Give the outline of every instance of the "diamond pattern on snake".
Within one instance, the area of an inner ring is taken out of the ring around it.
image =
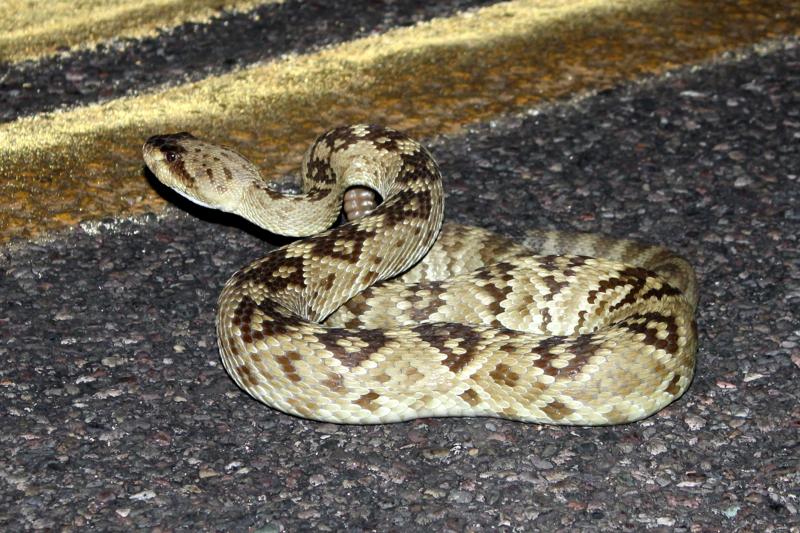
[[[636,421],[659,411],[684,393],[693,378],[697,337],[694,315],[697,299],[696,275],[687,261],[663,247],[596,235],[546,231],[532,232],[531,249],[478,227],[443,224],[444,202],[442,178],[436,162],[425,148],[399,131],[370,124],[338,127],[319,136],[306,153],[302,166],[302,193],[285,194],[268,187],[256,166],[234,150],[206,142],[186,133],[151,136],[143,147],[144,162],[161,182],[200,205],[234,213],[273,233],[302,238],[275,250],[232,275],[219,296],[216,324],[222,362],[233,380],[252,397],[284,413],[321,421],[361,424],[397,422],[421,417],[484,416],[547,424],[606,425]],[[347,221],[334,226],[342,211]]]

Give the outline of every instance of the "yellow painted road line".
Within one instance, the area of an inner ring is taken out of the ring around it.
[[[91,46],[114,37],[126,37],[131,38],[154,34],[156,29],[170,27],[186,22],[204,22],[217,15],[224,9],[248,9],[257,5],[271,2],[267,0],[112,0],[31,0],[24,2],[17,0],[0,0],[0,62],[15,62],[28,59],[35,59],[58,50]]]
[[[380,122],[404,129],[419,137],[456,131],[464,124],[588,90],[600,89],[630,79],[705,60],[722,51],[781,36],[797,34],[800,27],[800,4],[774,0],[637,2],[624,0],[525,1],[519,0],[346,43],[312,54],[287,58],[157,93],[18,120],[0,127],[0,239],[6,241],[68,226],[84,219],[140,213],[163,206],[144,178],[139,148],[150,134],[182,130],[233,144],[262,165],[268,178],[292,169],[315,134],[333,125],[359,121]]]

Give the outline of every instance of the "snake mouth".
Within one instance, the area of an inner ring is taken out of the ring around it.
[[[205,203],[192,196],[176,187],[172,187],[170,188],[184,198],[188,200],[194,204],[205,208],[212,209],[218,209],[218,207]]]

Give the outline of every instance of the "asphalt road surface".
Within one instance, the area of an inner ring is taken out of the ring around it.
[[[779,45],[655,79],[480,124],[461,135],[428,140],[446,178],[448,218],[524,238],[525,230],[536,227],[596,231],[665,244],[688,257],[700,273],[699,359],[695,381],[684,397],[651,419],[623,426],[594,428],[552,427],[488,419],[426,419],[391,425],[351,427],[305,421],[270,410],[238,390],[219,363],[213,323],[216,298],[224,281],[237,269],[281,241],[234,220],[179,202],[164,215],[86,225],[47,243],[14,245],[2,251],[2,306],[0,310],[0,392],[2,399],[0,526],[4,529],[188,530],[563,531],[800,531],[800,408],[797,385],[800,369],[800,46],[790,39]]]

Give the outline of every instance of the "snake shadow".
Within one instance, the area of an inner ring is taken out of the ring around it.
[[[195,218],[210,223],[234,228],[245,232],[272,246],[279,247],[298,239],[292,237],[288,237],[270,232],[252,223],[237,215],[198,205],[161,183],[147,167],[143,166],[142,172],[148,183],[164,200]]]

